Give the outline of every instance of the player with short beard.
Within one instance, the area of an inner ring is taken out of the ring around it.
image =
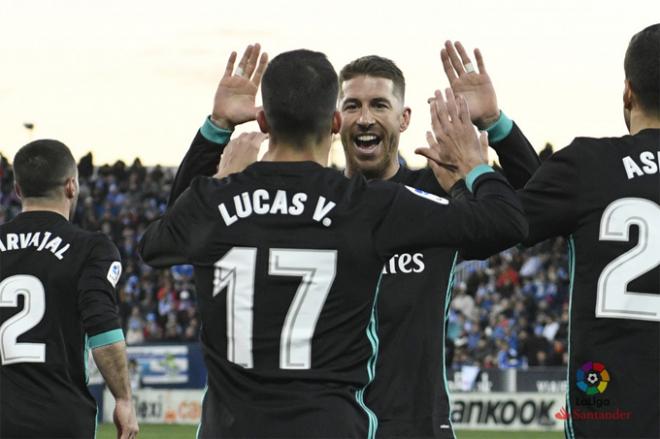
[[[451,298],[452,274],[459,249],[429,248],[411,255],[398,255],[385,266],[377,305],[378,321],[379,352],[375,378],[366,391],[366,403],[378,417],[380,438],[421,437],[454,438],[450,417],[450,407],[445,381],[444,349],[445,343],[445,319]],[[397,182],[440,196],[449,196],[435,179],[430,168],[412,170],[399,163],[398,154],[400,135],[408,128],[412,110],[405,105],[405,80],[402,72],[391,60],[373,55],[359,58],[344,66],[340,73],[340,95],[339,108],[342,114],[341,140],[346,156],[346,176],[361,174],[368,178]],[[522,187],[540,164],[538,156],[518,127],[499,110],[496,95],[479,51],[475,50],[479,71],[474,70],[470,61],[462,45],[447,42],[441,54],[443,65],[453,91],[467,99],[473,123],[489,133],[490,145],[497,151],[504,173],[515,188]],[[425,269],[418,272],[402,269],[401,259],[411,257],[422,259]],[[464,258],[489,256],[488,248],[483,247],[474,249],[460,249]],[[453,197],[460,197],[468,191],[460,180],[452,190]]]

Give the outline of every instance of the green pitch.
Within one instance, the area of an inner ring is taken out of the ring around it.
[[[564,439],[563,432],[515,432],[501,431],[497,432],[493,431],[457,431],[457,439]],[[176,439],[195,438],[197,426],[181,425],[149,424],[140,425],[140,430],[139,439]],[[100,424],[96,438],[99,439],[116,439],[116,433],[113,424]]]

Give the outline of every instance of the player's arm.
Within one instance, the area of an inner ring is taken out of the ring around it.
[[[487,129],[489,136],[491,147],[497,152],[502,170],[502,172],[515,189],[522,189],[539,167],[541,163],[540,159],[534,148],[522,132],[516,123],[510,119],[501,111],[500,116],[496,124]]]
[[[515,189],[522,188],[540,165],[540,160],[534,148],[516,124],[503,113],[499,107],[495,90],[487,71],[483,57],[479,49],[475,49],[474,53],[477,64],[476,69],[463,45],[459,42],[453,44],[448,40],[441,52],[443,67],[452,89],[455,95],[462,96],[467,100],[472,122],[481,130],[487,130],[489,144],[498,154],[503,173]]]
[[[526,237],[527,225],[521,205],[514,191],[505,179],[484,163],[482,147],[470,119],[466,100],[460,97],[455,101],[452,91],[447,89],[447,103],[438,90],[431,104],[433,133],[428,135],[429,148],[420,148],[416,152],[426,157],[441,186],[447,191],[464,177],[468,188],[475,196],[451,201],[423,194],[416,196],[420,191],[400,188],[392,203],[392,207],[379,228],[385,242],[393,244],[396,250],[404,249],[443,246],[459,247],[465,245],[479,245],[487,251],[498,251],[513,245]],[[412,212],[416,223],[411,223]]]
[[[174,202],[190,184],[193,178],[200,175],[207,176],[213,176],[218,170],[218,165],[233,132],[235,126],[255,119],[257,110],[255,104],[256,94],[263,74],[268,62],[268,57],[265,52],[260,56],[260,44],[247,46],[235,72],[236,53],[232,52],[228,60],[225,71],[215,92],[212,112],[198,131],[191,145],[177,171],[168,202],[168,206],[172,206]]]
[[[515,192],[504,177],[486,165],[480,165],[468,173],[469,186],[474,196],[455,200],[447,200],[427,194],[421,194],[412,188],[402,187],[388,203],[388,210],[376,232],[376,239],[380,252],[386,256],[403,251],[434,247],[473,248],[470,257],[483,258],[513,246],[520,242],[526,237],[527,224],[523,210]]]
[[[197,177],[192,182],[189,188],[184,191],[162,217],[154,221],[148,226],[138,244],[138,251],[144,262],[154,267],[167,267],[183,264],[192,263],[189,250],[204,244],[210,237],[204,233],[211,233],[208,224],[212,224],[214,220],[208,218],[210,211],[217,212],[217,207],[211,208],[202,201],[200,194],[204,189],[199,187],[211,184],[222,184],[218,180],[205,177]]]
[[[577,196],[581,192],[580,173],[577,166],[580,162],[577,140],[570,145],[559,151],[543,162],[538,170],[528,182],[524,189],[517,191],[529,223],[529,234],[523,242],[527,245],[532,245],[551,237],[570,234],[578,225],[580,203]]]
[[[88,347],[92,349],[92,354],[97,365],[115,399],[114,419],[120,439],[133,438],[138,434],[138,425],[133,407],[124,338],[119,319],[115,288],[121,274],[120,256],[115,246],[104,235],[96,235],[89,243],[91,249],[78,283],[78,309],[86,335]]]
[[[223,129],[214,125],[209,116],[196,134],[191,145],[178,168],[175,178],[173,182],[168,202],[168,206],[172,206],[174,202],[189,185],[193,178],[198,175],[211,176],[216,172],[220,158],[223,153],[233,131]]]
[[[139,429],[133,405],[127,361],[126,346],[124,341],[117,342],[100,346],[92,349],[94,360],[108,387],[115,400],[115,409],[113,415],[113,420],[117,429],[117,434],[120,439],[136,438]]]

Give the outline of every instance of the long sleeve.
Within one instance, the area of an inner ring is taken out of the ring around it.
[[[536,151],[517,125],[513,122],[510,132],[501,140],[492,143],[491,145],[498,155],[503,174],[515,189],[522,189],[541,164],[541,162]]]
[[[468,175],[468,187],[473,190],[475,196],[452,201],[429,195],[404,187],[399,190],[393,200],[387,214],[376,231],[376,242],[381,243],[379,251],[388,254],[407,249],[445,246],[450,247],[465,247],[478,249],[479,256],[484,257],[507,248],[524,239],[527,233],[527,225],[521,205],[514,191],[502,176],[494,172],[489,167],[483,166],[490,171],[479,174]]]
[[[144,262],[154,267],[167,267],[180,264],[193,263],[192,249],[202,247],[206,243],[213,228],[208,226],[214,222],[210,214],[211,209],[203,201],[200,195],[213,183],[213,179],[205,177],[198,177],[192,181],[190,187],[183,192],[163,216],[149,225],[138,245],[138,250]]]
[[[199,175],[210,176],[214,175],[225,147],[229,142],[231,132],[214,126],[207,117],[207,119],[204,124],[196,134],[177,171],[172,187],[168,201],[168,207],[172,206],[174,202],[189,186],[193,178]]]
[[[579,208],[575,194],[580,193],[579,184],[579,174],[577,165],[578,155],[574,143],[556,153],[542,164],[538,170],[523,189],[518,192],[528,219],[530,229],[525,244],[532,245],[550,237],[569,234],[577,225]]]

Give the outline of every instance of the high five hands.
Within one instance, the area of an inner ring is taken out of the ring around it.
[[[414,152],[427,158],[430,166],[443,189],[448,192],[457,181],[463,178],[475,167],[481,164],[486,164],[484,153],[488,143],[486,133],[482,133],[479,137],[471,120],[467,100],[461,96],[456,97],[450,88],[445,91],[446,101],[440,89],[435,91],[435,97],[429,100],[432,125],[432,132],[427,132],[428,148],[417,148]]]
[[[233,130],[234,126],[250,121],[255,120],[258,109],[255,104],[256,95],[264,72],[268,63],[268,55],[264,53],[260,55],[261,48],[260,43],[247,46],[236,69],[233,68],[237,58],[237,52],[232,52],[228,60],[225,71],[220,81],[215,94],[211,121],[217,126],[224,129]]]
[[[450,41],[446,41],[445,46],[441,51],[441,58],[445,72],[454,95],[464,97],[469,107],[472,121],[479,129],[486,129],[498,120],[500,113],[497,101],[496,93],[486,69],[482,55],[479,49],[475,49],[474,53],[477,64],[478,70],[474,66],[467,52],[461,43],[457,40],[453,45]]]

